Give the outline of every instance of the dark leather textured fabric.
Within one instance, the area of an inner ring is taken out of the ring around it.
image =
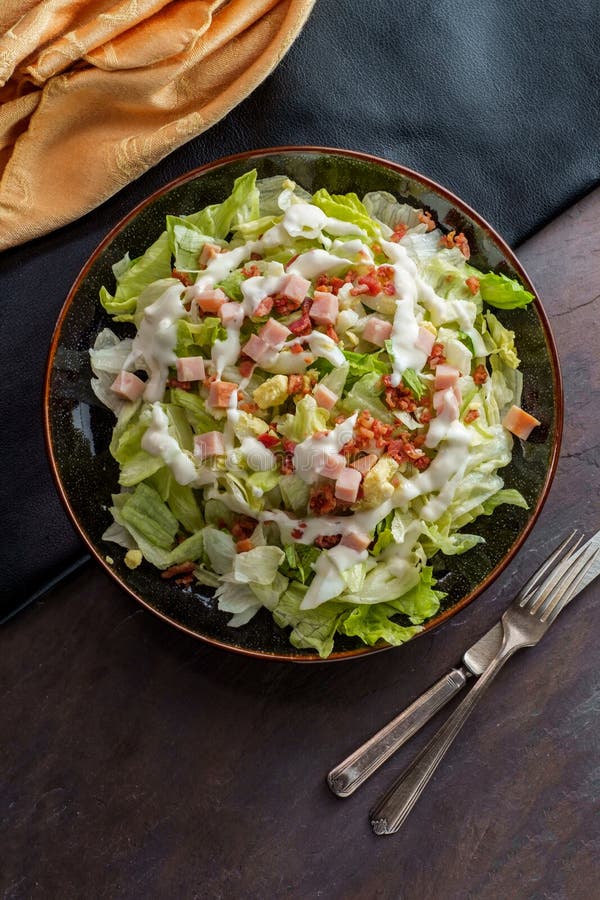
[[[41,397],[44,366],[53,326],[72,281],[101,237],[136,203],[177,175],[218,157],[248,149],[286,144],[316,144],[364,150],[397,161],[428,175],[456,192],[488,219],[510,243],[518,242],[595,185],[600,177],[600,5],[594,0],[565,4],[560,0],[489,0],[485,4],[472,0],[459,4],[445,0],[371,0],[320,0],[301,36],[275,72],[247,100],[210,131],[184,146],[97,210],[58,232],[6,253],[0,259],[0,319],[2,323],[1,478],[2,533],[0,567],[5,614],[84,552],[60,504],[46,461],[42,433]]]

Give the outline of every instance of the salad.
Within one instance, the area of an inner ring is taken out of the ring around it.
[[[492,310],[526,307],[533,295],[505,275],[480,272],[469,264],[470,248],[465,235],[440,231],[430,213],[403,203],[387,192],[331,196],[324,188],[311,195],[284,175],[258,180],[254,170],[237,179],[228,199],[186,216],[167,215],[165,230],[139,259],[124,258],[113,266],[115,287],[101,289],[101,304],[116,322],[130,323],[128,338],[104,328],[90,351],[94,393],[117,416],[109,450],[120,466],[119,491],[112,496],[112,523],[103,538],[124,548],[127,566],[150,564],[181,591],[199,584],[214,588],[218,609],[231,615],[230,626],[242,627],[264,606],[295,648],[310,648],[327,658],[339,633],[369,644],[405,642],[438,610],[443,594],[435,588],[431,557],[464,553],[484,539],[463,529],[479,516],[490,515],[499,504],[528,505],[518,491],[505,488],[499,471],[510,462],[514,434],[524,440],[539,422],[520,408],[522,380],[514,337]]]

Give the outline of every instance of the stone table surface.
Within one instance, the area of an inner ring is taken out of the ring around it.
[[[600,583],[589,587],[536,649],[520,653],[498,677],[399,835],[375,838],[368,824],[368,809],[440,722],[439,717],[348,801],[335,798],[324,783],[327,771],[458,661],[464,649],[494,623],[519,587],[568,527],[600,528],[600,189],[568,210],[518,250],[550,314],[563,366],[566,398],[565,438],[557,476],[542,515],[517,559],[488,591],[449,622],[402,648],[349,662],[306,666],[254,660],[215,649],[174,630],[138,605],[92,563],[4,628],[0,658],[1,711],[0,730],[2,851],[0,857],[0,895],[9,900],[24,898],[364,898],[420,900],[455,898],[592,898],[600,877],[599,753],[600,747]]]

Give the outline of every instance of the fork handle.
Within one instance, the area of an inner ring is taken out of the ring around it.
[[[330,788],[338,797],[348,797],[361,785],[393,754],[421,728],[453,697],[463,688],[470,673],[464,667],[452,670],[337,766],[328,773],[327,780]]]
[[[517,648],[503,647],[455,711],[370,813],[371,824],[375,833],[379,835],[395,833],[401,826],[415,805],[453,741],[481,697],[504,664]]]

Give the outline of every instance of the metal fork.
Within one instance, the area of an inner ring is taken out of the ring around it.
[[[501,648],[488,667],[481,675],[465,699],[370,813],[371,825],[377,835],[392,834],[400,828],[424,790],[447,751],[479,700],[507,660],[519,649],[537,644],[552,623],[574,594],[588,569],[600,552],[595,546],[579,548],[572,544],[573,535],[566,543],[571,545],[562,556],[554,571],[541,582],[536,576],[525,586],[502,617],[503,639]]]

